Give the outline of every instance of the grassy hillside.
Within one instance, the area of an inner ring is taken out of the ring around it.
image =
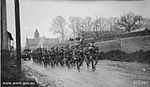
[[[129,62],[144,63],[150,64],[150,57],[149,59],[150,55],[150,50],[146,51],[142,51],[142,50],[131,53],[127,53],[119,50],[111,50],[107,52],[101,52],[99,56],[99,60],[109,60],[114,61]]]

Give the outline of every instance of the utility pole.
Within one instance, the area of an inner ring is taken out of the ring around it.
[[[4,50],[8,50],[8,42],[7,29],[7,17],[6,13],[7,15],[6,8],[6,0],[1,0],[1,49]]]
[[[16,33],[16,47],[17,57],[17,61],[18,75],[18,80],[21,80],[21,40],[20,36],[21,38],[20,27],[20,19],[19,6],[19,0],[14,0],[15,6],[15,19]]]

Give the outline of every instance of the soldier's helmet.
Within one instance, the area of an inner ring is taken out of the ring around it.
[[[90,42],[93,44],[96,42],[92,41]]]
[[[51,49],[54,49],[54,47],[51,47]]]
[[[98,46],[97,48],[96,46],[96,50],[99,50]]]
[[[89,47],[91,45],[88,43],[87,42],[86,47]]]
[[[65,48],[69,48],[69,45],[66,45]]]
[[[80,44],[83,44],[82,40],[81,42],[80,40]]]
[[[75,47],[77,47],[75,48],[79,47],[78,43]]]

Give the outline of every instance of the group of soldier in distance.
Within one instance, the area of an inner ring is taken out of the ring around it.
[[[63,67],[68,67],[69,69],[73,67],[77,67],[77,69],[80,73],[80,69],[84,62],[86,63],[87,68],[92,67],[92,71],[95,71],[96,70],[96,66],[99,58],[99,51],[98,46],[97,48],[94,44],[94,42],[89,43],[85,45],[84,46],[82,42],[77,43],[79,44],[70,47],[69,45],[62,47],[64,46],[60,47],[52,47],[51,49],[47,49],[41,48],[40,47],[35,50],[31,52],[31,51],[24,50],[22,57],[25,61],[26,58],[29,58],[29,61],[32,57],[33,62],[38,64],[42,64],[45,66],[43,67],[51,66],[53,68],[58,66]]]

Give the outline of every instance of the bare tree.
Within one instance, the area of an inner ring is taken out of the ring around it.
[[[78,37],[82,37],[82,39],[85,35],[85,20],[83,18],[77,17],[76,18],[76,27],[75,25],[76,29],[76,32],[78,36]]]
[[[85,38],[85,37],[89,31],[90,31],[92,26],[91,17],[87,17],[84,19],[85,18],[75,17],[71,17],[69,18],[70,22],[69,27],[73,30],[74,36],[75,38],[76,33],[78,37],[80,37]]]
[[[101,22],[101,20],[100,19],[96,19],[92,24],[93,24],[93,30],[96,37],[98,37],[101,30],[99,27],[99,26]]]
[[[102,30],[103,31],[110,29],[109,28],[108,24],[108,20],[105,18],[98,18],[94,21],[93,21],[92,25],[93,25],[92,29],[93,29],[95,36],[95,37],[99,37],[99,36]]]
[[[87,32],[91,31],[92,27],[92,23],[91,19],[92,21],[91,17],[86,17],[85,20],[85,27]]]
[[[75,25],[76,27],[76,22],[75,17],[69,17],[70,25],[69,23],[69,28],[72,29],[74,35],[74,39],[76,36],[76,29]]]
[[[65,29],[66,25],[66,21],[65,18],[62,17],[62,16],[58,16],[54,18],[51,25],[53,26],[50,28],[50,31],[53,31],[54,34],[60,34],[62,38],[62,41],[64,41],[65,36],[66,32]]]
[[[115,33],[120,33],[121,31],[121,30],[117,24],[117,23],[119,19],[119,18],[114,17],[111,17],[107,20],[109,20],[108,23],[110,31],[112,34]]]
[[[131,32],[132,30],[139,29],[142,25],[143,22],[142,21],[143,18],[141,16],[137,15],[136,15],[133,13],[129,12],[123,16],[121,16],[121,17],[117,24],[119,25],[121,29],[123,29],[128,32]]]

